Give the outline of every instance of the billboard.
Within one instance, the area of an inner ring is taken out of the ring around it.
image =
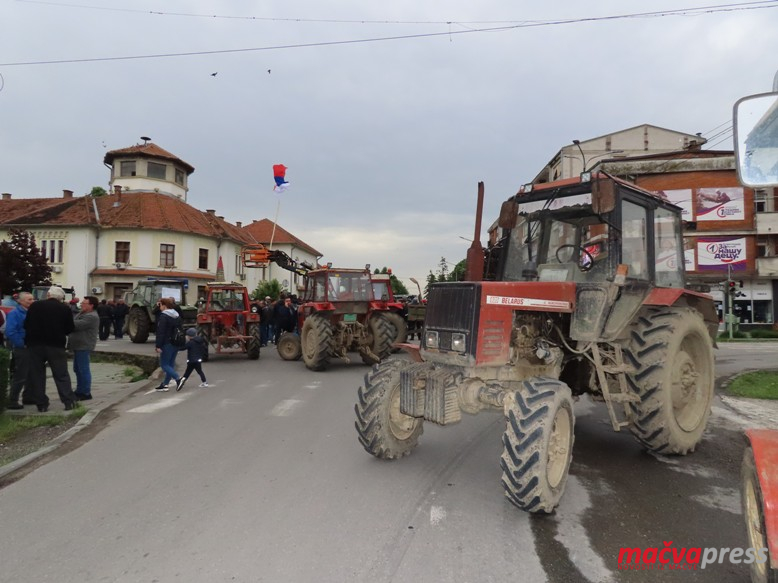
[[[723,237],[713,237],[707,238],[699,237],[697,241],[697,272],[725,272],[730,268],[734,271],[743,271],[747,270],[746,245],[746,238],[742,237],[727,238]]]
[[[742,187],[732,187],[730,188],[698,188],[696,194],[696,221],[745,221],[744,191]]]

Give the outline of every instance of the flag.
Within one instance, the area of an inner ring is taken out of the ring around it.
[[[218,258],[217,264],[216,277],[216,281],[221,281],[219,282],[225,281],[225,276],[222,258],[220,255]]]
[[[273,165],[273,171],[275,183],[276,183],[273,190],[276,192],[280,193],[285,191],[289,185],[289,182],[285,180],[285,175],[287,167],[282,164]]]

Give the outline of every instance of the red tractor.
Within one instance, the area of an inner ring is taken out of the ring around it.
[[[365,364],[376,364],[390,353],[397,332],[389,317],[389,311],[385,301],[375,299],[369,269],[344,269],[325,267],[307,272],[307,284],[298,313],[298,324],[301,334],[287,333],[280,337],[277,349],[284,360],[296,360],[302,357],[307,367],[315,372],[327,369],[331,357],[339,357],[348,362],[348,352],[357,351]]]
[[[390,321],[396,330],[394,337],[393,343],[400,344],[406,341],[408,334],[408,325],[404,312],[404,308],[403,304],[395,299],[391,283],[391,273],[384,274],[371,274],[373,293],[375,299],[385,304],[387,309],[386,316]]]
[[[256,360],[260,355],[259,314],[251,312],[248,292],[245,287],[236,283],[216,282],[207,284],[205,299],[198,304],[197,323],[197,331],[218,353],[227,352],[241,352],[247,354],[249,359]]]
[[[713,348],[719,320],[711,296],[685,288],[681,209],[661,197],[622,180],[601,173],[537,186],[515,195],[503,204],[498,223],[503,235],[498,245],[489,249],[484,270],[484,253],[477,241],[468,253],[468,281],[431,284],[421,346],[404,345],[413,360],[388,359],[367,373],[355,407],[358,439],[367,452],[381,459],[397,459],[411,452],[418,444],[425,421],[444,426],[459,422],[463,412],[502,411],[506,420],[500,464],[505,495],[512,504],[528,512],[552,512],[562,497],[571,462],[574,438],[574,399],[585,393],[605,403],[613,430],[629,429],[648,451],[679,456],[692,452],[701,440],[710,413],[714,379]],[[484,189],[480,184],[476,236],[478,240]],[[481,281],[483,272],[496,274],[497,281]]]

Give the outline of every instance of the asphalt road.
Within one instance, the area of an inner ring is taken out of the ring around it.
[[[467,415],[459,425],[443,428],[427,424],[419,447],[408,459],[383,463],[364,452],[355,438],[353,404],[366,366],[336,363],[327,373],[309,373],[301,363],[284,363],[271,348],[257,362],[238,357],[215,359],[204,365],[211,388],[198,389],[193,382],[180,393],[138,392],[122,404],[105,428],[90,440],[0,490],[0,527],[4,535],[0,581],[114,582],[457,581],[695,581],[738,582],[748,580],[747,567],[726,563],[686,572],[623,572],[616,567],[620,547],[659,547],[671,540],[674,547],[746,547],[738,490],[743,427],[754,422],[718,399],[707,435],[695,454],[682,458],[658,459],[645,453],[628,434],[612,432],[604,408],[583,398],[577,405],[576,442],[570,480],[561,506],[553,516],[533,517],[517,511],[502,496],[499,462],[504,419],[498,414]],[[776,366],[777,344],[726,345],[718,351],[718,372],[730,375],[735,369]]]

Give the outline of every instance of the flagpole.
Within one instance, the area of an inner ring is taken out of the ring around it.
[[[277,202],[276,214],[273,223],[273,227],[269,244],[268,249],[272,251],[272,246],[273,244],[277,221],[280,209],[280,205],[281,201],[280,196]]]

